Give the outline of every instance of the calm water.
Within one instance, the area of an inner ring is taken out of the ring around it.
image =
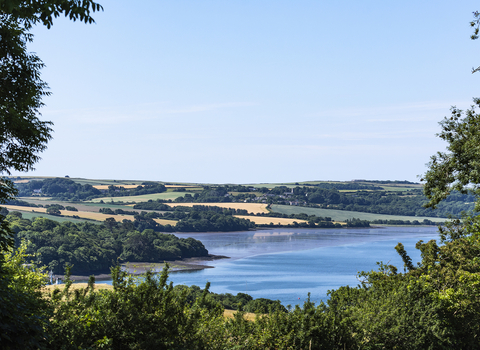
[[[394,249],[397,242],[402,242],[415,264],[420,258],[420,254],[414,247],[418,240],[439,239],[436,227],[389,227],[371,229],[280,229],[227,233],[205,233],[175,234],[179,237],[192,237],[202,241],[211,254],[226,255],[232,258],[213,261],[205,263],[215,267],[199,271],[171,273],[169,278],[174,284],[197,285],[203,288],[208,280],[211,284],[211,291],[218,293],[247,293],[256,298],[260,297],[280,300],[285,305],[302,304],[310,291],[313,301],[327,300],[327,291],[343,285],[357,286],[358,282],[356,276],[358,271],[369,271],[377,268],[376,261],[382,261],[396,266],[403,272],[403,262]]]
[[[211,291],[219,293],[232,293],[245,292],[256,298],[261,297],[280,300],[284,305],[303,303],[310,291],[313,301],[327,300],[327,291],[343,285],[357,286],[358,282],[356,276],[358,271],[368,271],[377,268],[376,261],[393,264],[403,271],[403,262],[394,249],[397,242],[402,242],[415,263],[420,260],[420,253],[414,248],[417,241],[421,239],[425,241],[438,238],[437,229],[433,227],[405,227],[397,228],[389,227],[372,229],[325,229],[321,230],[301,229],[281,229],[250,232],[176,234],[180,237],[193,237],[202,241],[211,254],[225,255],[232,258],[210,262],[215,268],[192,272],[171,273],[170,279],[175,284],[198,285],[203,287],[207,281],[211,282]]]

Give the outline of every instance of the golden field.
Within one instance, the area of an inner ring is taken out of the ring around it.
[[[107,218],[113,217],[117,221],[121,222],[123,219],[134,220],[134,217],[131,215],[111,215],[95,212],[80,211],[76,211],[60,210],[62,216],[70,217],[77,216],[81,218],[90,219],[98,221],[103,221]],[[1,205],[9,210],[29,212],[42,213],[46,213],[46,208],[36,207],[31,207],[8,205]]]
[[[134,215],[113,215],[105,214],[97,212],[83,211],[76,211],[60,210],[62,216],[69,217],[77,216],[81,218],[94,220],[99,221],[104,221],[108,218],[114,218],[116,221],[121,222],[125,219],[129,220],[134,221]],[[32,207],[19,206],[9,205],[1,205],[9,210],[29,212],[42,213],[46,213],[46,208]],[[162,225],[169,224],[173,226],[178,222],[174,220],[157,219],[153,219],[158,223]]]
[[[247,210],[250,213],[255,213],[253,214],[262,213],[268,213],[267,204],[259,203],[249,203],[236,202],[232,203],[164,203],[172,207],[180,206],[184,206],[191,207],[195,205],[208,206],[215,206],[224,208],[241,209]]]
[[[46,208],[28,207],[24,206],[6,205],[1,205],[1,206],[6,208],[9,210],[20,211],[24,211],[42,213],[46,213]]]
[[[179,221],[175,220],[159,219],[152,219],[161,225],[165,225],[169,224],[173,226]]]
[[[234,215],[235,217],[243,219],[247,219],[259,225],[267,225],[271,223],[275,225],[279,224],[282,225],[286,225],[293,224],[293,222],[301,223],[302,222],[307,222],[304,220],[285,218],[268,217],[256,216]]]

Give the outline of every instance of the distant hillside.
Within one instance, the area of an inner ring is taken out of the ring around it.
[[[21,197],[50,198],[56,200],[73,202],[126,203],[256,203],[269,205],[269,209],[274,213],[279,208],[290,207],[296,210],[283,209],[278,213],[314,213],[313,209],[344,211],[350,213],[366,213],[354,216],[358,218],[377,217],[364,214],[392,215],[397,217],[446,218],[451,216],[458,217],[462,211],[473,211],[474,196],[453,193],[434,210],[423,208],[426,198],[423,194],[421,184],[407,181],[354,180],[345,182],[327,181],[310,181],[294,183],[270,184],[230,184],[226,185],[165,183],[159,181],[97,180],[66,178],[41,178],[15,177],[15,181]],[[336,214],[338,218],[345,216]]]

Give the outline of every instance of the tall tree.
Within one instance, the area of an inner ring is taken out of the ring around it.
[[[426,206],[434,208],[453,191],[458,191],[462,193],[474,193],[477,198],[475,210],[480,212],[480,115],[478,111],[480,104],[480,98],[474,98],[472,106],[464,112],[454,106],[451,109],[451,116],[443,119],[440,123],[442,130],[437,136],[447,142],[447,152],[439,152],[431,157],[428,170],[421,179],[425,183],[424,192],[429,200]],[[475,40],[479,38],[480,24],[480,12],[473,11],[474,18],[469,24],[475,29],[470,39]],[[472,69],[472,73],[479,71],[480,67]]]
[[[32,170],[35,163],[40,159],[38,154],[46,149],[47,142],[51,137],[51,122],[40,120],[39,108],[43,105],[42,98],[49,94],[47,84],[40,79],[40,71],[43,65],[39,57],[27,51],[27,43],[31,42],[33,37],[28,31],[34,24],[41,24],[51,28],[53,19],[63,14],[73,20],[78,20],[92,24],[91,12],[100,11],[102,7],[90,0],[0,0],[0,174],[10,174],[12,170],[21,171]],[[48,319],[38,306],[44,304],[38,290],[41,279],[36,279],[31,288],[22,285],[28,272],[19,264],[11,264],[12,259],[8,257],[8,252],[13,246],[13,235],[4,217],[0,216],[0,341],[1,348],[12,349],[42,348],[42,342],[46,339],[41,319]],[[15,188],[10,180],[3,178],[0,182],[0,204],[16,195]]]
[[[448,143],[447,148],[447,152],[439,152],[431,157],[428,170],[421,180],[425,182],[424,190],[425,194],[429,200],[428,207],[435,207],[439,202],[447,197],[453,191],[458,191],[462,193],[474,193],[477,197],[476,208],[477,212],[480,208],[478,200],[480,193],[480,115],[475,108],[480,107],[480,99],[475,98],[473,106],[464,112],[453,106],[451,110],[451,117],[445,117],[441,123],[442,131],[436,135]]]

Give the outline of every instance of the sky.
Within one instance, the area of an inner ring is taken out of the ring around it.
[[[471,69],[480,65],[480,41],[470,40],[472,12],[480,9],[475,1],[331,1],[233,0],[229,1],[99,0],[105,11],[93,14],[97,23],[88,25],[58,17],[51,29],[40,26],[33,28],[34,40],[28,47],[46,63],[41,78],[48,83],[52,95],[44,99],[41,119],[54,122],[53,137],[33,172],[12,174],[36,176],[64,176],[101,179],[153,180],[172,182],[229,183],[261,183],[366,179],[419,181],[419,175],[425,173],[430,156],[447,145],[435,135],[440,131],[439,122],[450,113],[450,106],[467,109],[478,94],[479,73],[471,74]]]

